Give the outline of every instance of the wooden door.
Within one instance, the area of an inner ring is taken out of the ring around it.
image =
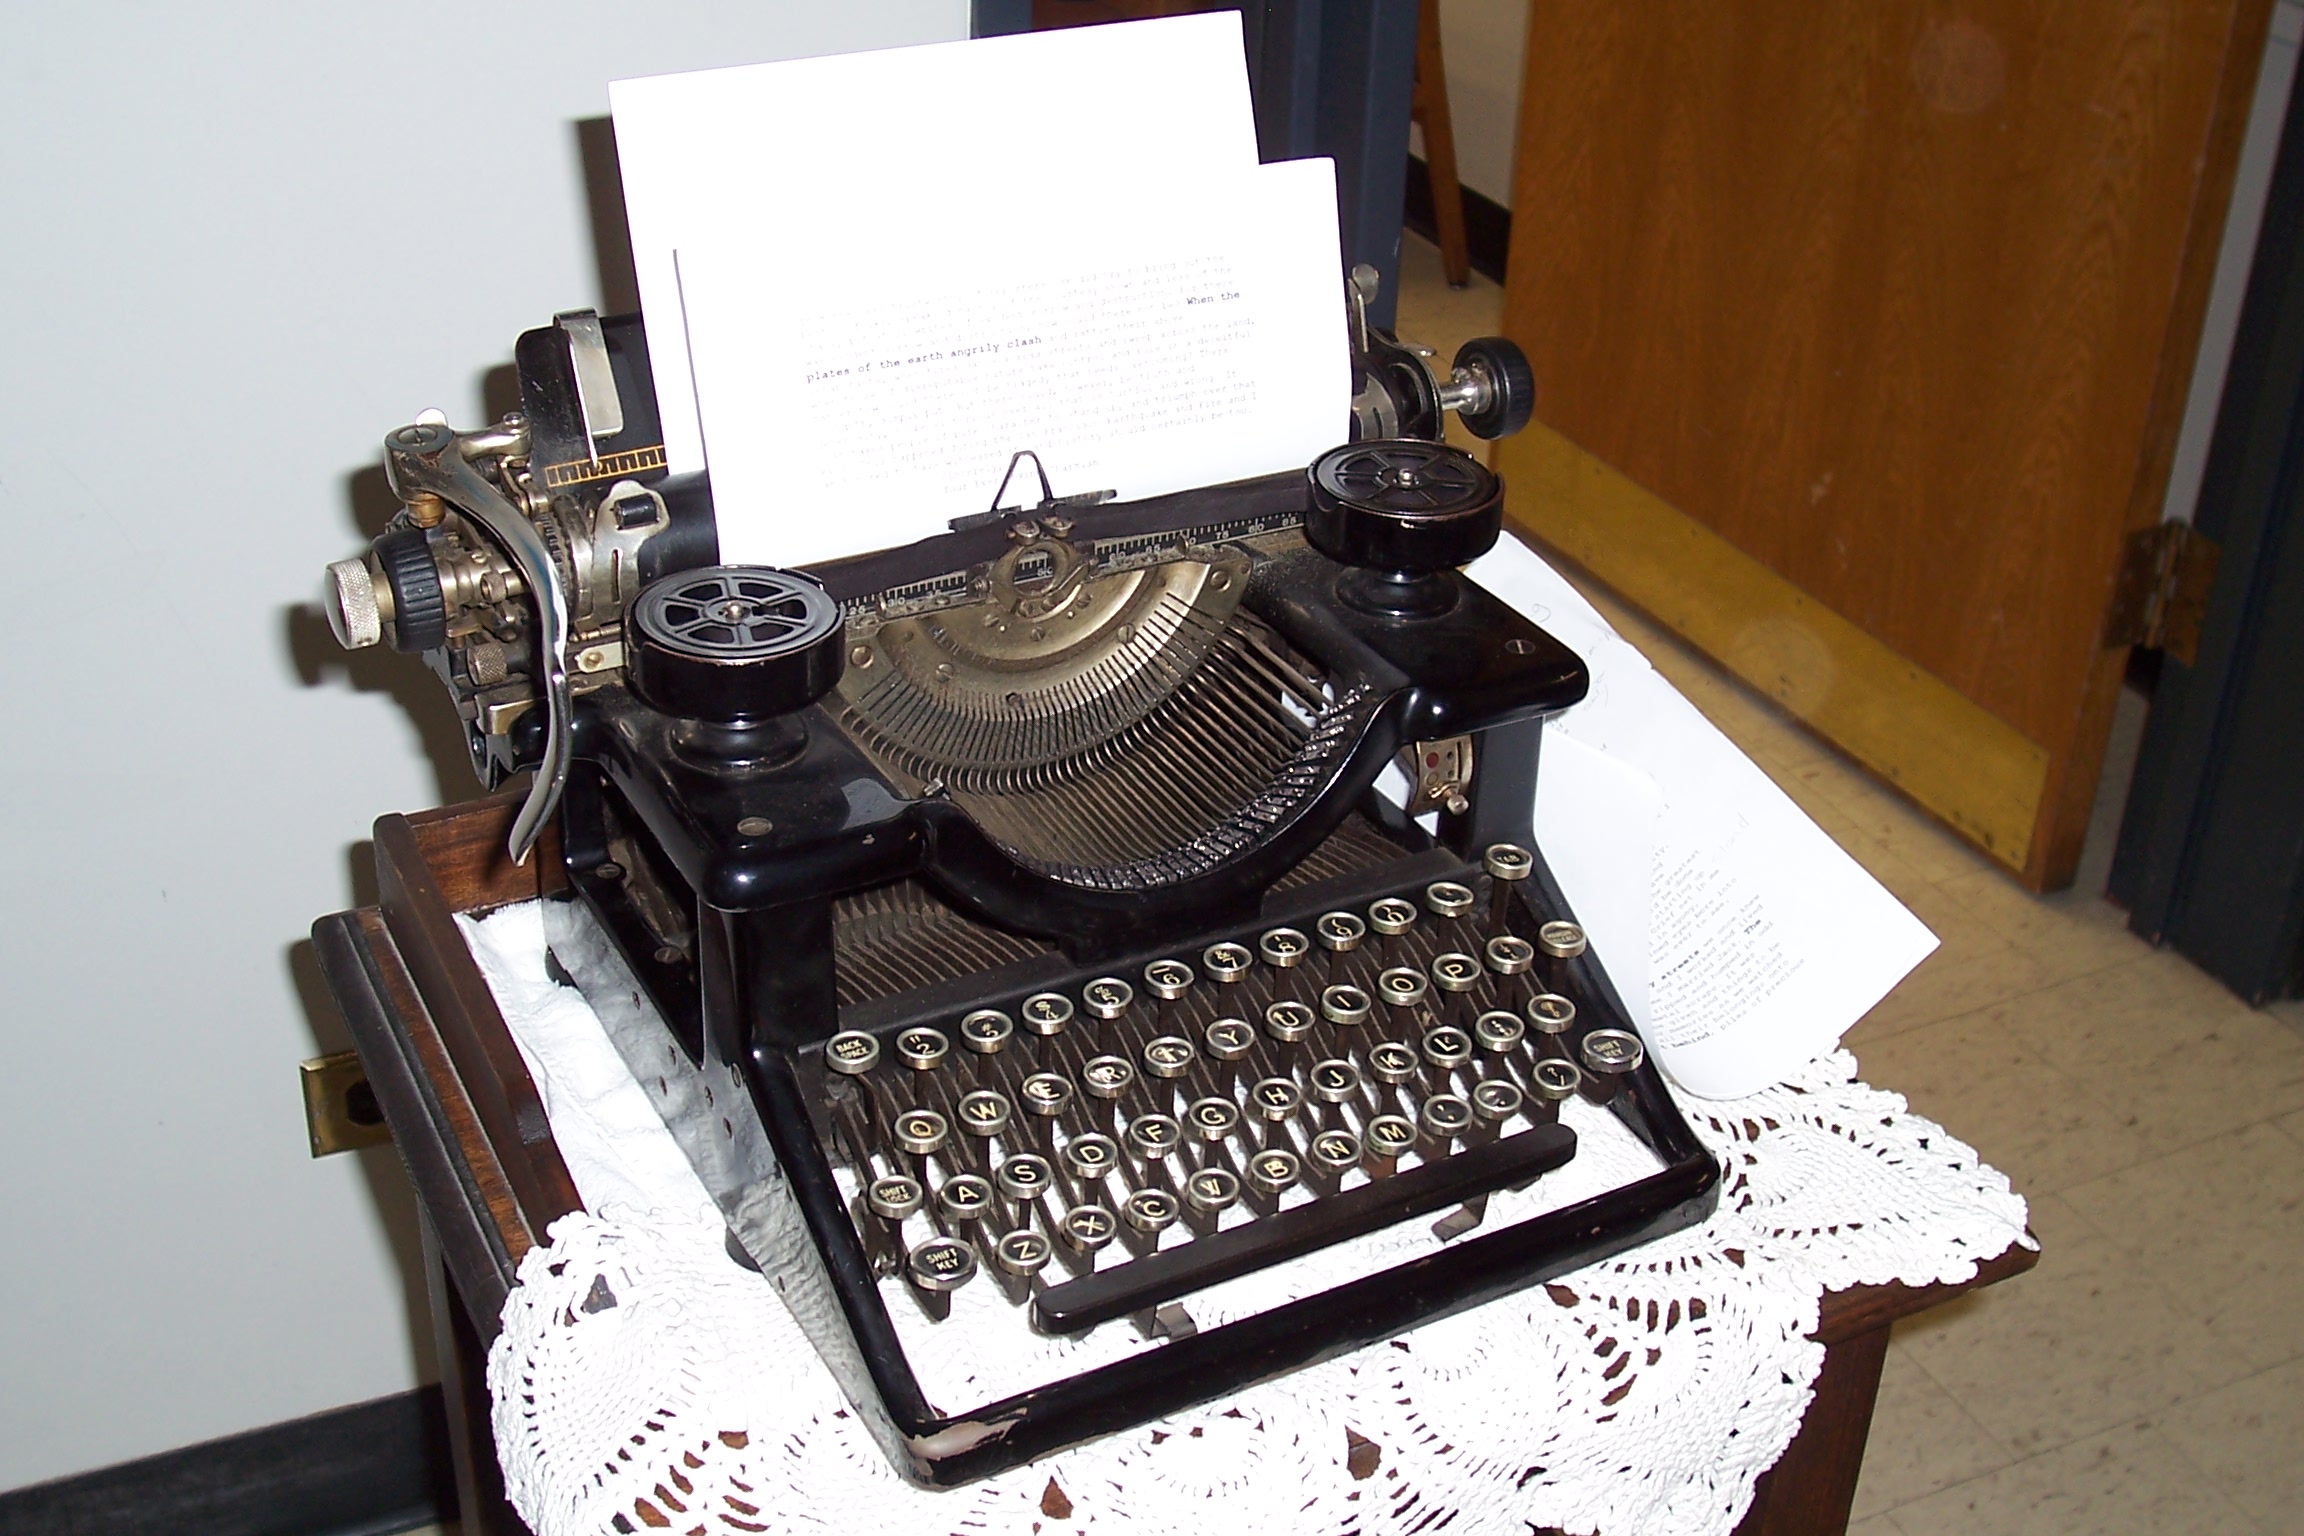
[[[2039,889],[2071,879],[2127,650],[2106,623],[2128,534],[2156,522],[2272,0],[1699,0],[1685,4],[1535,0],[1528,34],[1504,322],[1536,368],[1539,424],[1498,449],[1514,518],[1791,710]]]

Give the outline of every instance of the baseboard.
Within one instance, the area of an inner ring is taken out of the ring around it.
[[[1511,211],[1483,194],[1464,186],[1461,191],[1466,229],[1467,254],[1472,269],[1499,283],[1503,282],[1510,239]],[[1405,190],[1404,223],[1411,230],[1428,239],[1438,241],[1428,170],[1423,159],[1410,155]]]
[[[443,1402],[437,1385],[0,1494],[0,1536],[385,1536],[453,1518],[455,1499]]]

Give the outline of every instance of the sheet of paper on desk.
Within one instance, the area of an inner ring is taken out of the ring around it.
[[[1709,1098],[1737,1097],[1773,1084],[1826,1050],[1936,946],[1935,937],[1675,690],[1554,571],[1509,538],[1473,568],[1474,577],[1519,606],[1584,657],[1593,677],[1590,695],[1549,725],[1538,790],[1538,838],[1601,956],[1647,953],[1647,1008],[1626,999],[1661,1064],[1682,1087]],[[1635,883],[1646,888],[1644,936],[1622,919]],[[1647,866],[1607,849],[1637,846],[1649,824],[1654,834]],[[1583,759],[1596,752],[1621,768],[1613,787]],[[1647,807],[1625,773],[1654,784],[1658,799]],[[1555,753],[1556,736],[1587,750]],[[1552,774],[1556,756],[1567,770],[1565,780]]]
[[[859,211],[960,188],[1028,220],[1063,218],[1063,202],[1048,189],[1245,170],[1258,160],[1238,12],[1220,12],[619,81],[609,87],[624,200],[670,468],[679,473],[704,467],[671,253],[732,220],[742,227],[771,227],[789,241],[851,251],[859,236],[847,226]]]
[[[1309,159],[1183,182],[1042,187],[1058,217],[948,194],[866,212],[853,227],[868,236],[840,249],[762,229],[686,245],[676,253],[724,560],[791,565],[900,544],[944,531],[950,518],[988,511],[1017,450],[1033,451],[1058,496],[1109,490],[1125,500],[1298,468],[1345,434],[1351,390],[1332,166]],[[1009,486],[1008,506],[1038,503],[1039,481],[1026,467]]]

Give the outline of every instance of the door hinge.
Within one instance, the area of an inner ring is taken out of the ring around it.
[[[2105,627],[2106,646],[2132,645],[2160,649],[2183,665],[2194,663],[2221,547],[2185,523],[2166,522],[2129,535]]]

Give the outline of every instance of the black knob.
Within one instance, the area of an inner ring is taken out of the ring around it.
[[[373,547],[391,595],[393,617],[389,639],[395,650],[415,654],[442,646],[447,640],[446,606],[439,573],[426,530],[406,524],[389,529],[375,540]]]
[[[1518,433],[1531,419],[1536,392],[1532,370],[1521,347],[1506,338],[1493,336],[1471,339],[1460,348],[1453,361],[1454,377],[1478,385],[1474,400],[1458,409],[1458,419],[1468,431],[1487,441]]]
[[[633,688],[651,706],[688,719],[727,724],[754,722],[800,710],[820,698],[838,682],[843,666],[844,627],[839,606],[813,579],[798,573],[760,566],[715,566],[668,575],[643,589],[633,604],[627,629],[627,662]]]
[[[1502,489],[1498,478],[1466,453],[1445,444],[1417,439],[1388,439],[1347,445],[1327,452],[1311,465],[1306,538],[1324,556],[1352,568],[1338,589],[1353,606],[1390,614],[1430,615],[1453,607],[1457,596],[1453,570],[1491,549],[1501,529]]]

